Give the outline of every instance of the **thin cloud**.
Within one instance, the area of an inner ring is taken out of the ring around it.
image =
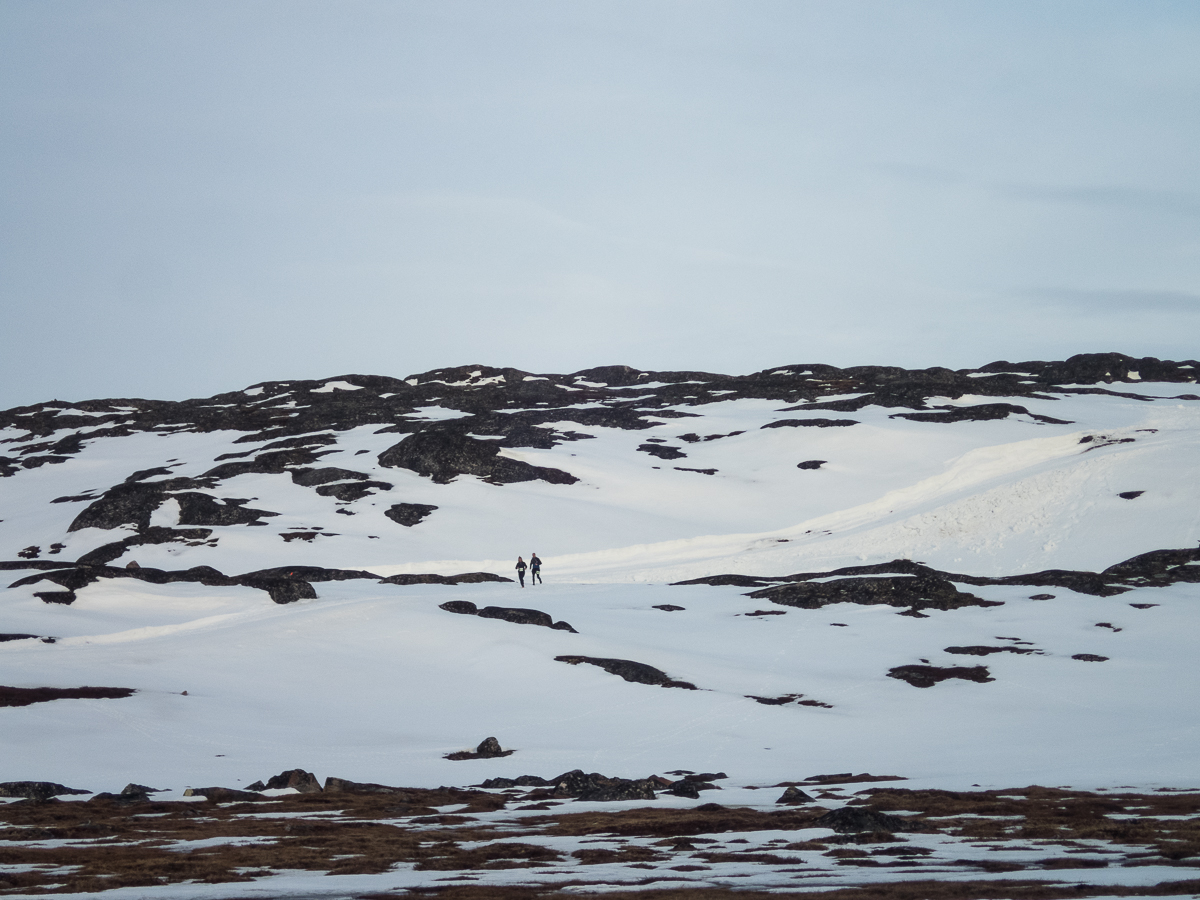
[[[1081,186],[1018,184],[998,184],[992,189],[1002,197],[1020,200],[1091,207],[1098,207],[1192,216],[1200,215],[1200,198],[1189,192],[1163,191],[1117,186]]]
[[[1135,312],[1139,311],[1200,313],[1200,294],[1176,291],[1127,289],[1119,290],[1041,289],[1026,292],[1027,299],[1040,303],[1075,308],[1083,308],[1108,312]]]

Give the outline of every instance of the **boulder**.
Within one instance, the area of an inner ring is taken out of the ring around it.
[[[476,748],[476,755],[481,758],[490,758],[499,757],[505,755],[497,739],[493,736],[489,736],[482,741]]]
[[[595,802],[656,799],[656,790],[659,786],[658,782],[651,779],[634,780],[608,777],[597,773],[585,774],[582,770],[576,769],[558,776],[553,782],[553,796],[562,797],[572,797],[578,800]]]
[[[454,601],[448,601],[439,605],[439,608],[452,613],[470,615],[475,615],[479,612],[475,604],[469,601],[459,600]]]
[[[686,457],[687,455],[678,448],[670,446],[666,446],[657,444],[646,443],[637,447],[638,451],[645,452],[657,458],[665,460],[672,460]]]
[[[524,787],[544,787],[552,783],[538,776],[525,775],[514,779],[499,777],[486,780],[480,784],[474,786],[486,789],[505,789],[519,786]]]
[[[812,822],[812,827],[829,828],[840,833],[871,832],[892,832],[910,830],[910,823],[899,817],[855,806],[847,806],[822,815]]]
[[[457,751],[445,755],[445,759],[457,761],[475,759],[484,759],[504,757],[513,754],[515,750],[503,750],[495,737],[486,737],[477,747],[474,751]]]
[[[407,794],[406,789],[374,783],[362,783],[330,776],[332,777],[327,777],[324,787],[325,793],[336,792],[358,794]]]
[[[90,798],[89,802],[106,800],[125,803],[138,802],[146,802],[151,799],[149,795],[153,793],[161,792],[165,789],[157,789],[134,783],[130,783],[125,786],[119,794],[104,792],[97,794]]]
[[[814,798],[793,785],[787,787],[782,795],[776,802],[777,804],[798,805],[814,802]]]
[[[969,667],[940,667],[929,665],[914,665],[897,666],[888,671],[888,676],[904,681],[916,687],[927,688],[947,679],[959,679],[982,683],[994,681],[986,667],[981,665]]]
[[[201,796],[210,802],[216,803],[261,801],[269,799],[258,792],[244,791],[221,787],[205,787],[203,788],[187,788],[184,792],[184,797]]]
[[[413,503],[400,503],[392,505],[389,509],[384,511],[384,515],[393,521],[405,527],[411,527],[418,524],[434,511],[438,509],[437,505]]]
[[[570,655],[556,656],[554,660],[574,665],[584,663],[596,666],[629,682],[697,690],[696,686],[688,682],[673,680],[664,672],[646,664],[629,660]]]
[[[264,787],[256,788],[252,786],[246,790],[267,790],[292,788],[301,793],[314,793],[322,791],[321,785],[313,774],[301,769],[293,769],[284,771],[268,780]]]
[[[73,789],[57,783],[29,781],[0,782],[0,797],[17,798],[22,798],[38,802],[43,802],[57,796],[66,795],[83,795],[92,793],[91,791],[79,789]]]
[[[538,610],[522,608],[509,608],[493,606],[488,606],[478,611],[479,617],[499,619],[516,624],[540,625],[546,627],[552,627],[554,620],[550,615]]]

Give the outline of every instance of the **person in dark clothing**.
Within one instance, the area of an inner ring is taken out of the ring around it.
[[[515,567],[519,578],[521,588],[525,587],[524,579],[527,566],[523,559],[519,556]]]
[[[530,581],[531,585],[541,582],[540,570],[541,568],[541,561],[535,552],[531,554],[531,559],[529,564],[530,576]]]

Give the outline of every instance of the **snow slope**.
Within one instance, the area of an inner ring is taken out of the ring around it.
[[[11,582],[69,571],[88,575],[69,604],[36,597],[70,587],[44,580],[0,590],[0,633],[55,637],[0,642],[0,684],[18,687],[101,685],[136,688],[127,700],[62,700],[0,710],[0,780],[49,779],[99,792],[133,781],[181,791],[192,785],[240,786],[293,766],[360,781],[430,786],[579,768],[632,778],[676,768],[727,772],[740,784],[768,784],[827,771],[873,771],[952,788],[974,784],[1183,785],[1198,771],[1197,580],[1098,597],[1061,587],[956,585],[998,605],[922,612],[847,602],[806,610],[745,597],[750,587],[670,584],[717,574],[777,576],[908,559],[963,576],[1007,576],[1058,568],[1097,571],[1147,551],[1194,548],[1200,537],[1200,407],[1190,363],[1152,365],[1116,356],[943,374],[792,366],[746,378],[609,369],[558,377],[468,366],[396,380],[350,375],[314,382],[271,383],[185,405],[119,400],[40,405],[0,415],[0,542]],[[127,563],[174,573],[205,565],[228,577],[279,567],[313,566],[377,574],[491,572],[512,578],[515,557],[539,551],[547,584],[386,584],[372,578],[311,582],[317,597],[281,605],[254,585],[116,577]],[[698,687],[696,691],[627,682],[597,667],[555,661],[562,654],[637,660]],[[924,690],[887,675],[891,667],[927,663],[936,667],[986,665],[991,682],[948,680]],[[578,633],[444,611],[449,601],[543,610]],[[180,521],[191,493],[265,512],[258,524]],[[501,759],[451,762],[442,757],[490,735],[518,752]],[[398,503],[436,507],[411,526],[386,516]],[[1034,649],[971,657],[944,648],[979,645]],[[483,471],[431,478],[421,466],[453,464]],[[73,560],[100,551],[91,568],[17,568]],[[71,524],[99,507],[112,513],[105,526]],[[297,483],[326,468],[350,472],[320,484]],[[796,693],[825,706],[759,702]],[[103,500],[133,490],[129,508]],[[413,438],[441,442],[422,457]],[[492,468],[498,458],[539,468]],[[175,540],[118,545],[164,533]],[[217,470],[244,461],[252,471]]]

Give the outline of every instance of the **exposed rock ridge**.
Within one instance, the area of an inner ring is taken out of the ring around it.
[[[47,602],[70,604],[77,598],[74,592],[103,578],[130,578],[155,584],[186,582],[215,586],[246,586],[266,591],[277,604],[317,598],[313,583],[359,579],[371,579],[383,583],[402,585],[422,583],[452,584],[512,581],[501,576],[480,572],[451,576],[429,575],[402,575],[383,578],[371,572],[299,565],[268,568],[230,577],[210,566],[197,566],[184,570],[164,570],[151,567],[125,568],[84,561],[98,550],[73,564],[34,560],[15,562],[0,562],[0,570],[33,569],[38,572],[13,581],[11,588],[48,581],[64,589],[37,595]],[[573,631],[568,624],[559,622],[551,626]]]
[[[1200,548],[1157,550],[1143,553],[1109,567],[1098,573],[1055,569],[1023,575],[988,577],[949,573],[909,560],[899,559],[886,563],[780,576],[717,575],[675,582],[679,585],[709,584],[761,588],[746,595],[785,605],[812,608],[838,602],[901,604],[945,609],[968,605],[994,605],[955,588],[953,583],[981,586],[1053,586],[1096,596],[1113,596],[1140,587],[1159,587],[1181,582],[1200,583]],[[906,578],[888,578],[897,574]]]
[[[794,409],[853,411],[869,405],[909,409],[925,415],[927,399],[968,396],[1048,398],[1052,393],[1107,392],[1142,399],[1138,394],[1111,390],[1108,386],[1148,381],[1194,385],[1200,363],[1105,353],[1076,355],[1065,361],[994,362],[977,369],[919,369],[873,366],[841,368],[822,364],[785,365],[744,376],[682,371],[642,371],[622,366],[605,366],[563,375],[537,375],[510,368],[466,366],[435,370],[406,378],[352,374],[317,380],[273,381],[207,398],[176,402],[135,398],[48,402],[0,411],[0,429],[15,428],[21,435],[0,440],[9,447],[0,456],[0,478],[46,464],[61,463],[95,439],[149,432],[236,430],[245,433],[240,442],[264,444],[252,459],[223,463],[202,476],[217,481],[247,472],[282,471],[291,466],[308,466],[321,454],[312,448],[332,442],[332,433],[370,424],[395,433],[433,435],[392,454],[396,463],[425,466],[431,478],[454,477],[445,466],[427,461],[430,446],[454,445],[470,468],[461,469],[499,483],[547,477],[497,460],[499,448],[545,448],[588,435],[554,429],[549,423],[566,422],[643,430],[654,425],[646,417],[688,415],[666,407],[695,406],[732,399],[755,398],[791,404]],[[965,410],[934,406],[928,422],[953,421],[953,417],[992,418],[1025,409],[1004,404],[986,404]],[[461,420],[431,421],[420,410],[433,405],[463,413]],[[469,435],[500,438],[481,449]],[[565,473],[548,476],[570,484]],[[1182,399],[1200,399],[1192,392]]]

